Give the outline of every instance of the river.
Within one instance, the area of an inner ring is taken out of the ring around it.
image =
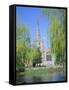
[[[18,76],[16,79],[17,84],[25,83],[23,84],[34,83],[44,82],[48,82],[61,81],[65,81],[65,77],[63,73],[61,72],[53,72],[55,73],[50,73],[46,75],[38,77],[36,76],[31,76],[33,77],[29,76],[31,77],[25,76]]]

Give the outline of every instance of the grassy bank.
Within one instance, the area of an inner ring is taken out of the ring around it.
[[[25,72],[21,72],[19,73],[20,75],[31,76],[44,76],[50,73],[59,72],[63,72],[63,68],[45,68],[39,67],[41,68],[34,68],[26,69]]]

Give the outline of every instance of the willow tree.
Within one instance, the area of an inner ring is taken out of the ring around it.
[[[56,63],[64,63],[64,62],[66,58],[66,10],[64,9],[53,9],[49,8],[51,9],[47,8],[46,9],[42,9],[42,11],[43,15],[48,16],[50,21],[49,34],[50,39],[51,49],[52,53],[55,53],[56,57]]]
[[[24,66],[25,68],[25,65],[27,61],[26,61],[28,57],[27,56],[27,51],[29,54],[30,41],[30,33],[28,27],[24,24],[20,25],[17,25],[16,28],[16,69],[18,69],[22,66],[23,67]]]

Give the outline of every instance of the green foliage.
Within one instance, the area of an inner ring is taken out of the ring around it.
[[[56,63],[60,63],[58,64],[63,63],[64,63],[66,59],[66,10],[60,9],[50,9],[46,8],[48,9],[43,9],[42,11],[43,15],[47,16],[45,15],[49,16],[50,24],[50,28],[49,33],[50,39],[51,49],[52,53],[55,53],[56,57]]]
[[[30,44],[30,35],[29,28],[24,24],[19,24],[21,25],[17,25],[16,30],[16,40],[20,42],[24,42],[26,46],[27,45]]]
[[[54,54],[55,52],[56,57],[59,57],[60,53],[61,53],[60,50],[61,50],[60,47],[60,34],[59,36],[60,33],[59,22],[57,17],[55,16],[53,17],[52,15],[52,19],[50,27],[50,37],[51,49]],[[59,62],[59,58],[58,59]]]
[[[16,67],[17,71],[21,71],[24,70],[25,67],[31,67],[33,63],[36,64],[36,63],[40,63],[41,57],[41,55],[40,50],[34,47],[31,47],[30,44],[30,33],[27,26],[23,24],[24,25],[18,25],[16,28]]]
[[[45,76],[46,78],[46,74],[48,76],[49,75],[56,72],[62,72],[63,74],[64,70],[63,72],[63,67],[53,68],[54,67],[45,68],[39,67],[35,67],[35,69],[33,68],[29,69],[31,70],[27,69],[26,68],[25,75],[26,76],[31,76],[29,77],[35,76],[39,77],[43,76],[44,77]],[[64,72],[64,74],[65,74],[65,73]]]
[[[26,59],[28,58],[26,58],[28,50],[30,46],[30,35],[28,34],[30,34],[26,25],[22,24],[24,25],[18,25],[16,28],[16,70],[19,71],[17,70],[22,71],[23,70],[24,71]]]
[[[33,60],[33,66],[34,66],[39,63],[41,63],[41,53],[39,49],[40,48],[33,48],[32,52]]]

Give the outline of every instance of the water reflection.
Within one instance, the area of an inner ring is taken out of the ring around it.
[[[36,76],[29,77],[25,76],[17,76],[16,80],[18,84],[19,83],[32,83],[45,82],[58,81],[65,81],[65,77],[63,73],[61,72],[56,72],[54,73],[45,75],[45,76],[38,77]]]

